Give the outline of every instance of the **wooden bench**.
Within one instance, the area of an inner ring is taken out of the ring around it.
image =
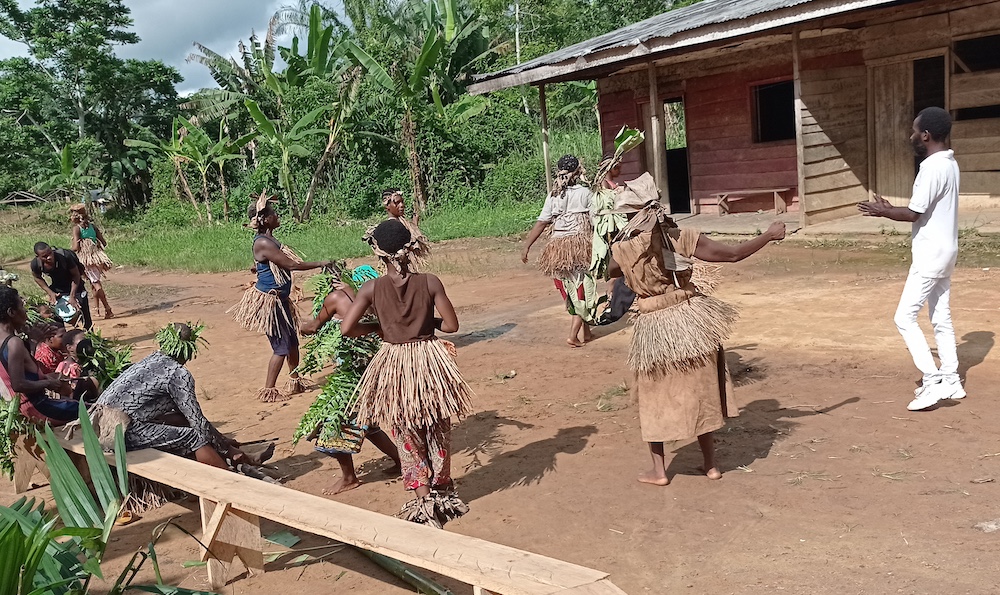
[[[738,190],[714,193],[710,196],[716,197],[719,210],[719,217],[730,213],[730,201],[756,196],[769,194],[773,195],[775,214],[779,215],[784,213],[788,210],[782,195],[791,188],[774,188],[770,189],[760,189]]]
[[[211,588],[217,590],[226,584],[230,566],[237,557],[247,567],[263,571],[265,542],[260,533],[260,518],[385,555],[411,565],[462,581],[473,586],[476,594],[527,595],[625,595],[609,579],[606,573],[476,538],[412,523],[303,492],[257,480],[152,449],[127,452],[128,472],[173,487],[199,497],[204,543],[210,551],[203,552],[202,559],[206,561]],[[41,460],[27,444],[23,452],[27,455],[21,476],[23,489]],[[67,451],[79,454],[85,453],[81,439],[60,440]]]

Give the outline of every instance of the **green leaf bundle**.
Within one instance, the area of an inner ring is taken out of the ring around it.
[[[159,351],[179,361],[186,362],[196,358],[201,345],[207,346],[208,342],[201,335],[205,328],[203,323],[186,322],[186,324],[190,331],[190,337],[183,337],[177,326],[172,323],[165,326],[157,332],[156,339]]]
[[[92,355],[82,357],[81,365],[87,373],[95,377],[102,389],[108,386],[132,364],[132,346],[116,340],[103,337],[99,329],[95,329],[87,333],[86,337],[90,340],[94,348]]]
[[[14,464],[16,457],[14,449],[14,439],[18,434],[22,434],[28,430],[29,424],[19,411],[20,400],[15,395],[14,399],[7,401],[0,399],[0,473],[12,481],[14,472]]]

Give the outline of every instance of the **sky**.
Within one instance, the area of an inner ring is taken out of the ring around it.
[[[133,30],[142,38],[138,44],[117,49],[118,55],[123,58],[158,59],[178,69],[185,80],[177,88],[182,95],[207,87],[216,86],[205,67],[196,63],[186,63],[184,58],[195,49],[192,44],[197,41],[225,56],[237,56],[237,44],[240,39],[247,40],[254,29],[262,38],[270,19],[279,6],[296,3],[290,0],[125,0],[124,4],[131,9],[134,23]],[[23,54],[23,45],[0,37],[0,59]],[[31,8],[35,3],[31,0],[17,0],[23,8]]]

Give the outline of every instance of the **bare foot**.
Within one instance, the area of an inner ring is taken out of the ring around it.
[[[401,465],[397,463],[391,467],[384,470],[383,473],[389,476],[394,477],[399,477],[402,471],[401,469]]]
[[[584,343],[588,343],[594,340],[594,336],[592,332],[588,330],[585,330],[583,336],[583,341]]]
[[[352,481],[341,480],[334,484],[329,488],[322,490],[322,494],[330,496],[335,495],[358,488],[362,482],[356,478]]]
[[[115,315],[110,310],[106,312],[104,316],[104,319],[111,319],[115,318]]]
[[[665,486],[669,485],[669,478],[664,474],[658,473],[655,471],[649,471],[640,475],[637,479],[639,482],[659,486]]]
[[[722,473],[714,466],[704,473],[711,480],[718,480],[722,478]]]
[[[567,344],[572,348],[576,348],[583,347],[585,344],[582,342],[575,338],[571,338],[566,340]]]

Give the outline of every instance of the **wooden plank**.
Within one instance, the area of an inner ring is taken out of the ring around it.
[[[849,170],[841,172],[806,178],[805,181],[805,191],[807,195],[833,190],[837,190],[861,185],[861,182],[855,172]]]
[[[904,206],[909,198],[914,176],[913,154],[906,137],[906,131],[912,127],[913,111],[912,82],[912,66],[909,61],[873,67],[875,98],[874,96],[875,119],[872,133],[875,138],[875,190],[896,206]]]
[[[960,194],[964,195],[968,194],[987,195],[1000,197],[1000,172],[962,172],[960,179]]]
[[[809,147],[828,144],[835,144],[839,142],[846,142],[849,140],[864,137],[866,129],[864,122],[859,122],[853,126],[828,129],[821,132],[803,133],[803,145]]]
[[[689,146],[689,162],[692,168],[696,165],[715,164],[731,164],[736,165],[742,162],[761,161],[767,161],[777,159],[791,159],[795,158],[795,152],[790,145],[758,145],[749,144],[739,148],[708,151],[693,151]]]
[[[31,484],[31,479],[36,471],[41,472],[48,481],[50,472],[44,462],[44,453],[33,437],[20,434],[13,438],[14,462],[14,472],[12,481],[15,493],[20,494],[26,492]]]
[[[811,110],[817,109],[830,110],[839,108],[844,109],[854,109],[858,107],[864,108],[866,102],[863,95],[859,97],[856,93],[843,96],[837,95],[829,95],[807,96],[803,97],[807,108]],[[863,88],[859,88],[858,91],[863,91]]]
[[[818,70],[803,70],[800,74],[802,84],[804,89],[811,85],[822,82],[835,81],[849,79],[864,79],[866,72],[865,64],[857,64],[859,65],[830,68]]]
[[[956,158],[963,176],[969,172],[1000,171],[1000,152],[993,153],[971,154],[964,155],[956,154]]]
[[[961,36],[984,32],[992,32],[1000,30],[1000,3],[992,2],[950,12],[950,28],[952,36]]]
[[[804,169],[806,178],[814,178],[820,176],[853,170],[851,166],[846,160],[840,157],[812,163],[806,163]]]
[[[832,94],[853,96],[853,92],[858,91],[858,81],[863,77],[855,76],[840,78],[833,80],[812,81],[808,82],[803,81],[802,86],[802,92],[803,96],[831,95]]]
[[[996,105],[1000,104],[1000,71],[991,71],[987,72],[958,73],[951,75],[951,84],[950,105],[951,109],[960,109]]]
[[[540,84],[538,88],[540,112],[543,158],[547,188],[547,192],[551,193],[553,188],[552,171],[552,165],[550,161],[550,156],[549,127],[547,114],[546,91],[545,84]]]
[[[625,595],[627,594],[609,581],[609,580],[605,579],[596,583],[581,586],[561,592],[567,595]]]
[[[730,175],[778,172],[786,172],[795,167],[796,159],[793,155],[781,159],[759,160],[735,160],[729,162],[706,164],[691,164],[690,169],[690,176]]]
[[[845,142],[832,145],[827,145],[808,147],[804,147],[804,159],[807,164],[819,162],[842,156],[853,156],[857,155],[861,157],[865,156],[865,149],[867,145],[867,138],[856,138]],[[855,159],[855,161],[861,161],[861,159]]]
[[[803,124],[819,124],[827,127],[848,126],[860,123],[865,124],[865,102],[860,102],[850,105],[828,108],[822,108],[811,105],[805,97],[805,108],[802,112]],[[864,89],[865,81],[861,80],[858,85],[858,89]]]
[[[498,593],[532,595],[550,595],[604,580],[608,577],[606,573],[476,538],[412,523],[285,487],[264,482],[154,450],[146,449],[127,453],[129,472],[214,501],[230,502],[235,510],[271,520],[286,526],[343,542]],[[70,442],[62,441],[64,447],[75,452],[83,452],[82,442],[77,440]]]
[[[951,144],[957,156],[973,154],[988,154],[1000,151],[1000,136],[995,137],[981,138],[952,138]]]
[[[787,171],[762,173],[709,176],[692,176],[692,189],[703,192],[722,192],[745,188],[763,188],[796,187],[797,181],[797,172],[794,164]]]
[[[995,118],[991,119],[982,119],[957,121],[953,123],[951,135],[951,139],[966,139],[990,137],[1000,137],[1000,118]]]
[[[845,205],[850,205],[854,206],[858,203],[868,200],[868,192],[864,187],[860,186],[851,187],[810,194],[809,211],[811,213],[817,212],[839,207]]]
[[[903,55],[932,48],[944,48],[950,44],[950,35],[948,13],[942,13],[866,27],[861,35],[865,44],[864,56],[866,60]]]
[[[832,208],[809,212],[805,216],[806,225],[811,225],[839,219],[859,214],[856,204],[856,202],[862,202],[864,199],[860,201],[852,202]],[[867,199],[867,194],[864,198]]]

